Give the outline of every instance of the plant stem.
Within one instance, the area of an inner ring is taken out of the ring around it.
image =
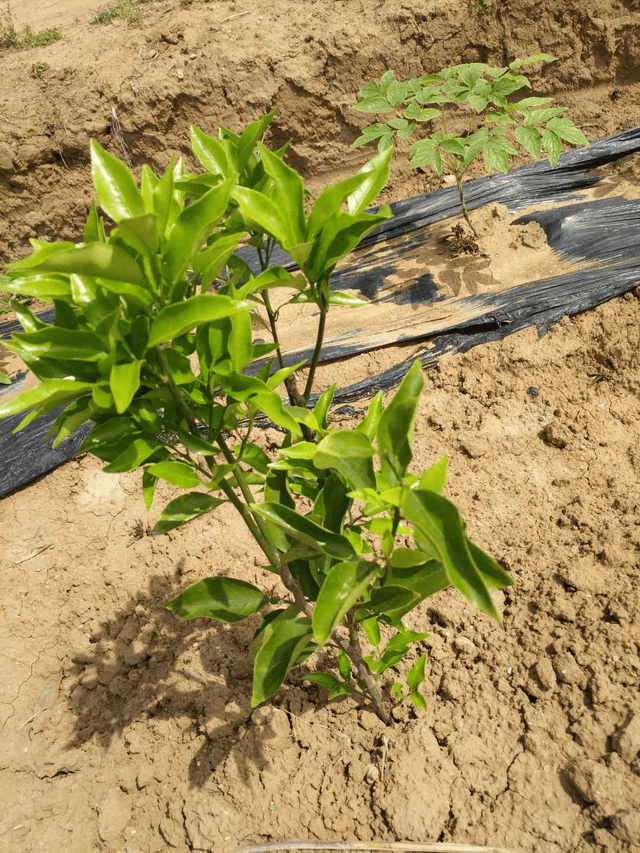
[[[477,240],[480,236],[470,220],[464,197],[462,185],[462,174],[455,173],[456,184],[461,202],[462,212],[465,219]]]
[[[319,359],[322,347],[326,323],[326,319],[328,311],[328,306],[319,302],[320,312],[316,342],[310,365],[307,381],[303,395],[305,402],[308,402],[313,386],[316,369]]]
[[[383,699],[381,691],[363,657],[357,634],[350,630],[351,643],[345,641],[334,632],[332,639],[349,658],[356,668],[358,678],[364,682],[366,691],[379,718],[387,725],[391,723],[391,718]],[[281,577],[285,586],[293,595],[295,603],[299,610],[307,616],[311,616],[313,611],[305,599],[303,591],[286,564],[281,563],[279,568]]]

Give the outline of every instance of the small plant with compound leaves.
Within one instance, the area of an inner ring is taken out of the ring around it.
[[[103,459],[106,472],[140,471],[143,496],[150,509],[160,480],[182,491],[161,510],[153,532],[165,534],[228,503],[237,511],[264,556],[264,568],[282,581],[279,595],[238,578],[213,575],[190,585],[165,606],[183,619],[206,618],[229,622],[255,617],[253,706],[275,695],[289,672],[325,645],[336,652],[337,672],[311,672],[306,677],[334,697],[349,694],[371,702],[381,719],[390,720],[390,702],[407,699],[422,709],[426,657],[412,651],[428,634],[409,629],[402,620],[428,597],[452,585],[483,613],[499,618],[490,590],[512,583],[501,567],[469,539],[459,510],[444,494],[447,457],[420,474],[411,471],[413,426],[424,382],[420,362],[414,363],[390,401],[378,394],[357,426],[340,430],[330,422],[335,386],[314,394],[328,313],[362,301],[329,286],[335,266],[392,213],[387,207],[367,212],[387,181],[392,149],[383,150],[358,173],[324,189],[307,214],[307,193],[300,175],[260,141],[273,118],[273,112],[236,134],[222,127],[217,139],[192,127],[192,149],[205,171],[187,175],[182,161],[171,163],[160,177],[143,165],[140,186],[126,165],[92,141],[92,173],[99,206],[116,225],[109,234],[94,203],[80,243],[32,241],[33,255],[9,265],[0,289],[55,303],[55,321],[47,325],[16,299],[12,304],[25,330],[7,342],[42,383],[0,406],[0,417],[25,414],[17,428],[58,409],[52,432],[57,444],[89,420],[93,427],[81,449]],[[319,318],[312,354],[304,363],[288,364],[280,341],[283,318],[290,305],[307,304]],[[258,423],[268,420],[283,433],[278,454],[269,456],[260,444]],[[384,686],[388,671],[409,655],[415,659],[404,681]],[[235,252],[247,240],[256,255],[253,268]],[[278,246],[294,260],[293,270],[272,260]],[[255,321],[270,331],[269,343],[253,340]]]
[[[393,118],[367,126],[351,147],[357,148],[376,140],[381,151],[393,146],[394,138],[409,139],[421,128],[426,128],[426,135],[411,144],[409,150],[411,168],[432,168],[438,177],[446,172],[455,178],[463,215],[474,235],[478,235],[469,217],[463,189],[464,175],[482,154],[485,173],[507,172],[511,156],[518,154],[518,146],[536,160],[545,151],[552,166],[557,162],[565,143],[572,145],[589,145],[587,138],[564,114],[567,108],[548,105],[553,99],[545,97],[530,97],[517,101],[507,100],[512,94],[530,85],[528,78],[519,72],[522,67],[540,62],[550,62],[556,59],[544,52],[522,59],[517,59],[505,67],[495,67],[482,63],[459,65],[404,82],[397,81],[393,71],[387,71],[378,82],[369,82],[361,90],[353,110],[381,115],[394,114]],[[470,133],[457,133],[452,128],[453,121],[467,105],[482,119],[482,126]]]

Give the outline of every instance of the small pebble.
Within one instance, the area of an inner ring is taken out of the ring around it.
[[[539,394],[539,389],[535,386],[531,386],[528,388],[528,392],[531,398],[537,398]]]

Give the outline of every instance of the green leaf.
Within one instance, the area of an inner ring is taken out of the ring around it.
[[[243,236],[242,232],[228,234],[223,232],[215,235],[205,248],[195,256],[192,263],[193,275],[196,280],[202,275],[201,284],[203,292],[209,287],[214,279],[218,276],[231,254],[235,251]]]
[[[191,261],[202,246],[213,227],[226,211],[230,194],[234,183],[233,179],[228,179],[210,190],[199,199],[191,203],[181,212],[170,231],[165,257],[172,283],[183,275]]]
[[[208,618],[230,623],[239,621],[254,613],[267,604],[268,600],[258,588],[244,581],[227,577],[210,577],[193,584],[164,606],[168,610],[185,620],[196,618]]]
[[[348,611],[358,600],[369,585],[372,574],[377,570],[377,565],[364,561],[345,561],[337,564],[330,569],[321,587],[313,613],[312,618],[314,641],[322,646],[333,634],[335,630],[342,622]]]
[[[428,122],[442,115],[441,110],[434,108],[425,108],[416,103],[411,103],[404,112],[404,117],[411,121]]]
[[[301,654],[312,639],[311,622],[309,617],[289,618],[269,623],[265,628],[262,635],[263,639],[255,659],[252,699],[250,704],[254,707],[274,695],[280,687],[289,670],[296,664]]]
[[[69,300],[71,296],[71,290],[68,276],[57,275],[51,274],[31,274],[21,277],[13,277],[2,283],[0,289],[14,293],[39,299],[43,301],[52,302],[59,299]]]
[[[293,539],[311,547],[314,551],[318,551],[339,559],[353,559],[356,555],[349,541],[343,536],[332,532],[320,526],[307,517],[284,505],[270,502],[250,506],[254,511],[284,531]]]
[[[89,331],[64,329],[54,326],[48,326],[35,332],[23,333],[4,344],[9,349],[30,358],[51,358],[61,360],[71,360],[93,362],[97,361],[106,353],[100,337]]]
[[[490,98],[493,102],[502,104],[504,99],[510,94],[524,87],[530,87],[530,82],[524,75],[510,74],[505,74],[497,79],[491,88],[491,94]]]
[[[341,695],[351,695],[351,688],[345,684],[341,682],[338,686],[331,690],[328,696],[328,700],[332,700],[336,698]]]
[[[424,682],[425,676],[426,653],[420,656],[407,675],[407,685],[411,691],[415,691]]]
[[[174,339],[200,325],[229,316],[237,311],[248,308],[247,303],[236,301],[228,297],[214,294],[198,294],[183,302],[170,305],[160,311],[156,316],[152,324],[149,334],[148,346],[151,347]]]
[[[226,502],[223,500],[214,498],[207,494],[198,492],[192,492],[174,499],[166,506],[154,528],[155,533],[166,533],[205,513]]]
[[[409,151],[411,168],[422,168],[426,166],[433,168],[438,176],[442,174],[443,165],[441,155],[437,148],[437,143],[430,139],[423,139],[416,142],[411,145]]]
[[[133,174],[124,163],[103,149],[94,139],[90,143],[93,181],[101,208],[116,222],[145,215],[144,202],[136,184]]]
[[[142,487],[144,502],[148,512],[151,508],[156,487],[158,480],[154,477],[145,469],[143,472]]]
[[[535,159],[537,160],[540,155],[541,143],[541,137],[539,131],[533,127],[526,127],[522,126],[517,128],[515,132],[515,136],[520,145]]]
[[[389,585],[381,588],[375,587],[371,589],[369,601],[362,605],[362,612],[366,613],[368,617],[375,615],[384,616],[392,622],[400,618],[416,606],[421,600],[420,594],[406,588]]]
[[[157,439],[153,441],[147,438],[139,437],[130,442],[122,452],[117,455],[115,459],[102,469],[107,473],[119,473],[135,469],[156,452],[161,447],[161,443]]]
[[[336,386],[335,382],[330,388],[320,394],[314,407],[313,412],[320,430],[327,430],[327,424],[328,412],[334,397]]]
[[[348,683],[351,677],[351,662],[348,656],[341,650],[338,655],[338,659],[339,671],[344,681]]]
[[[440,561],[444,567],[450,582],[475,606],[484,613],[499,621],[500,618],[489,592],[489,588],[473,558],[468,539],[465,534],[463,522],[455,505],[442,496],[427,491],[421,492],[405,490],[403,495],[402,510],[405,518],[414,524],[438,550]]]
[[[382,472],[390,486],[396,485],[404,475],[412,458],[411,443],[416,410],[424,382],[420,361],[416,361],[408,371],[390,404],[383,413],[378,424],[377,439]]]
[[[116,364],[112,366],[109,377],[109,383],[118,414],[122,414],[127,410],[137,391],[140,386],[140,372],[143,361],[136,360],[132,362],[123,364]]]
[[[425,699],[418,691],[413,692],[409,693],[408,697],[411,702],[420,710],[427,711],[428,707]]]
[[[551,130],[547,127],[544,131],[542,137],[542,146],[545,150],[547,152],[550,165],[554,167],[562,152],[562,143],[559,137]]]
[[[424,472],[419,481],[418,487],[420,491],[429,490],[441,494],[446,484],[448,457],[445,456]]]
[[[56,406],[72,400],[90,391],[93,386],[89,383],[79,382],[72,379],[54,379],[30,389],[0,405],[0,418],[8,417],[33,408],[52,403]]]
[[[148,213],[136,218],[121,220],[118,226],[111,233],[111,238],[119,238],[136,252],[148,257],[154,257],[158,250],[159,241],[158,237],[156,215]]]
[[[358,214],[365,210],[378,196],[388,181],[390,165],[393,149],[389,148],[374,157],[364,165],[360,172],[368,177],[347,197],[347,204],[349,213]]]
[[[31,269],[37,272],[47,272],[93,276],[125,282],[145,287],[147,282],[143,272],[137,262],[129,252],[119,246],[102,243],[92,243],[90,245],[54,253],[44,257],[37,253],[24,260],[11,265],[11,269]]]
[[[391,112],[394,108],[392,104],[385,98],[377,97],[359,99],[358,102],[351,108],[355,111],[358,111],[370,113],[384,113]]]
[[[375,488],[375,477],[372,460],[374,451],[370,441],[364,432],[348,431],[335,431],[328,435],[319,442],[315,456],[313,460],[316,467],[321,469],[330,468],[339,472],[344,478],[350,488]]]
[[[371,617],[360,622],[360,623],[370,644],[376,648],[378,648],[380,644],[381,638],[379,623],[377,617]]]
[[[219,174],[224,179],[236,178],[236,170],[228,155],[229,146],[203,132],[195,126],[191,126],[191,144],[193,152],[205,169],[215,174]]]
[[[332,689],[340,685],[341,683],[337,677],[331,674],[327,673],[316,672],[304,676],[304,680],[314,683],[324,688]]]
[[[551,131],[561,139],[572,145],[581,146],[589,146],[589,141],[580,129],[576,127],[570,119],[555,117],[550,120],[547,125],[547,129]]]
[[[237,165],[240,172],[244,170],[255,147],[258,140],[262,139],[268,127],[276,114],[277,110],[274,110],[261,118],[249,124],[242,133],[237,142]]]
[[[510,63],[509,68],[513,70],[516,70],[524,66],[534,64],[541,61],[548,62],[557,61],[557,58],[543,52],[532,55],[526,58],[519,58]]]
[[[370,403],[364,418],[355,428],[355,432],[363,432],[372,442],[376,435],[380,419],[384,410],[383,405],[383,392],[379,391]]]
[[[201,438],[179,428],[177,428],[176,432],[180,441],[189,452],[200,455],[205,456],[215,455],[218,451],[213,445]]]
[[[265,172],[271,177],[274,185],[269,192],[281,211],[286,210],[291,237],[294,245],[303,243],[306,239],[306,218],[304,212],[304,189],[302,179],[298,173],[261,143],[257,146]]]
[[[508,172],[508,163],[510,155],[517,153],[517,151],[511,142],[503,136],[495,135],[488,138],[483,147],[483,154],[486,172],[491,173],[497,171],[504,173]]]
[[[164,480],[180,488],[192,488],[200,485],[200,480],[196,472],[188,464],[176,461],[164,461],[147,466],[145,470],[154,477]]]
[[[263,230],[274,237],[286,251],[297,244],[287,217],[280,207],[264,194],[255,190],[239,186],[234,186],[231,195],[237,203],[241,214],[247,222],[248,227],[252,230]]]
[[[541,106],[546,103],[550,102],[554,99],[547,97],[530,97],[519,100],[513,106],[519,109],[522,108],[531,108]],[[527,112],[524,109],[523,112],[526,116]]]
[[[525,127],[540,125],[544,124],[553,118],[562,114],[566,108],[558,107],[560,108],[551,108],[536,110],[531,110],[525,118],[523,123]]]

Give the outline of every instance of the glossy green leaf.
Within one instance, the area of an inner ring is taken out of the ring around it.
[[[402,478],[412,458],[411,443],[416,410],[424,382],[420,361],[416,361],[408,371],[392,400],[380,417],[377,432],[377,440],[381,463],[381,469],[390,486],[396,485]]]
[[[198,294],[183,302],[170,305],[160,311],[156,316],[150,329],[148,345],[150,347],[172,340],[189,331],[205,323],[229,316],[237,311],[248,307],[246,303],[233,300],[228,297],[214,294]]]
[[[95,276],[144,286],[146,281],[143,271],[129,252],[118,246],[100,243],[92,243],[90,245],[50,254],[37,261],[38,255],[32,256],[24,261],[34,261],[28,265],[35,272],[47,272]],[[11,266],[18,269],[18,263]]]
[[[426,654],[422,654],[417,660],[410,670],[407,675],[407,685],[413,692],[424,682],[425,676],[425,672]]]
[[[188,265],[202,246],[213,227],[225,213],[234,179],[228,179],[210,190],[198,200],[193,202],[181,212],[170,231],[165,257],[171,280],[175,281],[185,273]]]
[[[230,623],[239,621],[254,613],[267,604],[268,600],[258,588],[244,581],[228,577],[210,577],[193,584],[164,606],[182,619],[187,620],[195,618],[208,618]]]
[[[314,683],[324,688],[331,689],[340,685],[340,680],[334,675],[327,673],[316,672],[304,676],[304,680]]]
[[[464,524],[455,505],[442,496],[429,491],[421,492],[405,490],[402,503],[403,515],[418,528],[436,547],[450,582],[478,609],[499,621],[500,617],[489,592],[489,588],[473,559],[468,540],[464,531]]]
[[[243,236],[242,232],[229,234],[224,232],[214,235],[214,239],[194,257],[192,266],[194,278],[198,279],[202,275],[201,285],[204,292],[219,274],[230,256],[235,250]]]
[[[363,432],[347,431],[334,431],[320,441],[313,461],[317,468],[330,468],[339,472],[344,478],[350,488],[375,488],[376,483],[372,460],[374,451],[370,441]]]
[[[158,440],[152,440],[143,437],[139,437],[130,442],[120,454],[103,469],[107,473],[119,473],[135,469],[145,461],[157,451],[161,445]]]
[[[191,488],[196,487],[201,483],[197,473],[186,463],[175,461],[164,461],[158,463],[152,464],[146,467],[146,471],[153,476],[166,481],[180,488]]]
[[[145,213],[144,203],[132,173],[125,164],[102,148],[94,139],[90,143],[93,181],[101,208],[116,222],[141,216]]]
[[[236,178],[236,170],[228,155],[228,146],[205,133],[193,125],[191,131],[191,143],[194,154],[206,169],[215,174],[219,174],[224,179]]]
[[[439,494],[443,492],[446,484],[448,460],[448,456],[444,456],[436,463],[423,473],[419,481],[418,488],[423,491],[426,490],[433,491]]]
[[[307,238],[312,239],[317,235],[324,224],[329,219],[338,211],[342,209],[343,203],[364,183],[370,180],[369,173],[361,172],[356,175],[352,176],[325,188],[315,202],[307,223]],[[373,137],[366,139],[366,143],[377,137]],[[378,125],[385,130],[386,125]]]
[[[50,302],[60,299],[71,299],[71,289],[68,276],[51,274],[34,274],[18,277],[7,278],[0,286],[0,290],[31,297]]]
[[[306,239],[306,218],[304,212],[304,189],[302,179],[298,173],[290,167],[280,158],[259,142],[257,146],[265,172],[272,178],[273,185],[269,192],[271,196],[280,209],[287,211],[287,217],[293,246],[303,243]]]
[[[428,709],[427,703],[423,696],[417,691],[410,692],[408,697],[411,702],[419,709],[423,711],[427,711]]]
[[[111,369],[109,379],[109,383],[118,414],[121,414],[127,410],[135,394],[140,386],[140,371],[143,362],[137,360],[132,362],[121,364],[115,364]]]
[[[154,528],[155,533],[166,533],[201,515],[205,514],[226,501],[215,498],[205,493],[192,492],[174,499],[166,506]]]
[[[320,645],[324,644],[333,634],[336,629],[342,622],[350,608],[355,604],[369,586],[371,577],[377,570],[377,565],[362,561],[346,561],[337,564],[330,569],[321,587],[312,616],[313,632],[315,641]]]
[[[349,541],[343,536],[328,530],[290,508],[276,503],[266,502],[258,505],[252,505],[252,509],[276,526],[283,530],[293,539],[309,546],[316,551],[320,551],[338,559],[353,559],[356,555]]]
[[[367,179],[360,184],[351,194],[347,200],[348,209],[350,214],[358,214],[362,212],[374,202],[388,181],[391,158],[393,154],[393,149],[389,148],[378,154],[364,165],[360,171],[367,175]]]
[[[338,663],[340,675],[341,675],[345,682],[349,683],[351,676],[351,662],[348,656],[341,650],[338,655]]]
[[[251,155],[258,141],[261,140],[270,124],[276,114],[277,110],[274,110],[261,118],[249,124],[244,130],[237,141],[237,165],[240,172],[244,170],[248,163]]]
[[[369,616],[379,615],[386,617],[392,621],[400,618],[415,607],[421,600],[420,594],[406,588],[394,586],[386,586],[381,588],[372,588],[369,601],[363,605],[361,611]]]
[[[147,511],[149,511],[152,505],[154,495],[158,480],[155,476],[154,478],[146,469],[143,472],[142,487],[143,497]]]
[[[238,204],[240,212],[251,228],[255,225],[257,230],[261,229],[274,237],[286,251],[299,242],[295,237],[288,219],[280,207],[264,194],[255,190],[239,186],[235,186],[232,191],[231,195]]]
[[[33,332],[20,334],[19,338],[14,336],[10,341],[5,343],[6,348],[32,358],[42,358],[46,357],[61,360],[71,360],[93,362],[98,361],[105,353],[104,347],[100,338],[92,332],[80,330],[72,330],[64,329],[52,326]]]
[[[312,641],[311,621],[309,617],[289,618],[281,621],[275,620],[267,625],[263,633],[263,639],[255,659],[252,699],[250,704],[254,707],[274,695],[280,687],[289,670],[295,665],[304,649]]]
[[[111,238],[119,238],[136,252],[152,258],[157,253],[159,244],[156,217],[154,214],[148,213],[132,219],[123,219],[111,233]]]
[[[72,379],[58,379],[49,381],[28,390],[6,402],[0,404],[0,418],[5,418],[44,404],[55,403],[56,406],[76,398],[90,391],[93,386],[89,383],[79,382]]]

